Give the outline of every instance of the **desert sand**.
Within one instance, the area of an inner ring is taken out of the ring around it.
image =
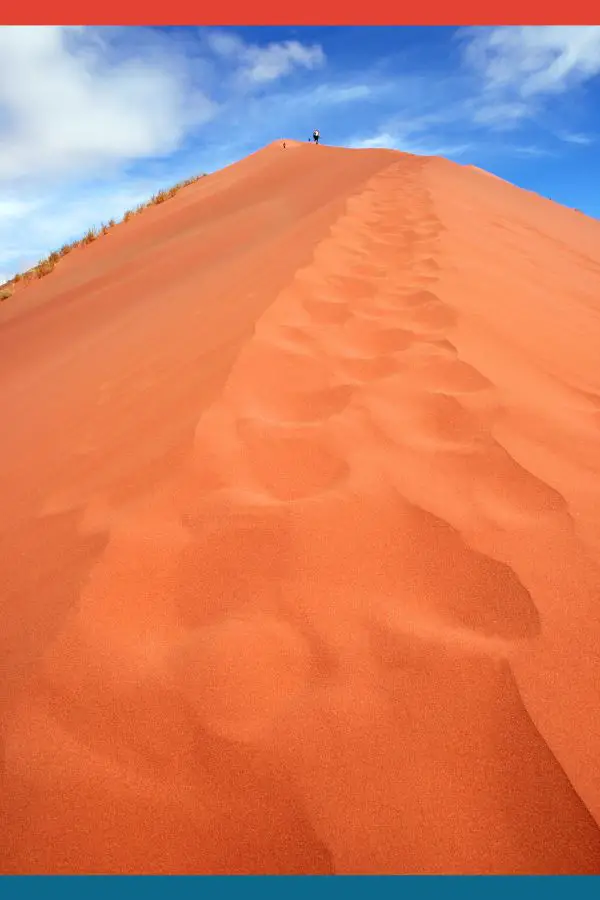
[[[0,307],[0,522],[2,774],[0,812],[1,873],[600,873],[600,223],[465,165],[382,150],[354,150],[278,142],[192,186],[63,260],[53,273]]]

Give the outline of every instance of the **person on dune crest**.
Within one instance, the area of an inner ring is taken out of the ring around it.
[[[318,130],[314,130],[313,133],[313,141],[317,144],[319,143],[320,135],[319,131]]]

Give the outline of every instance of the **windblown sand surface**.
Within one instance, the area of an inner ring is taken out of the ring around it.
[[[0,870],[5,873],[600,873],[600,818],[600,224],[471,168],[384,151],[276,144],[202,181],[64,260],[52,275],[6,302],[0,312],[0,519],[2,788],[0,811]]]

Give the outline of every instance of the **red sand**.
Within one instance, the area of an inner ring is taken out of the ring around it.
[[[4,873],[600,873],[600,224],[468,167],[386,151],[353,151],[278,143],[196,184],[61,262],[55,273],[4,303],[0,311],[0,521],[2,782],[0,870]]]

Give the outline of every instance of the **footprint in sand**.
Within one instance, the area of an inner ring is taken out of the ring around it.
[[[174,684],[187,699],[205,729],[227,740],[253,743],[269,737],[270,728],[278,716],[294,706],[307,688],[311,671],[311,660],[308,646],[301,634],[284,622],[265,615],[253,614],[248,616],[238,615],[191,632],[187,639],[175,647],[171,655],[169,666]]]
[[[397,373],[401,369],[397,356],[381,356],[370,357],[352,356],[344,356],[338,360],[340,373],[344,376],[360,383],[388,377]]]
[[[420,259],[415,260],[415,266],[420,273],[432,274],[440,272],[440,264],[432,257],[428,256]]]
[[[422,290],[420,291],[399,291],[394,295],[397,299],[396,308],[418,309],[422,308],[426,308],[432,305],[438,305],[442,302],[436,294],[428,290]]]
[[[481,422],[479,416],[468,411],[455,397],[440,393],[408,393],[403,379],[401,375],[374,384],[365,397],[365,403],[371,416],[381,432],[393,442],[406,447],[418,448],[435,453],[442,451],[469,454],[476,452],[483,446],[491,443],[491,437]]]
[[[342,324],[348,320],[352,315],[347,302],[343,301],[329,300],[314,297],[312,298],[305,298],[302,302],[304,308],[315,322],[326,324]]]
[[[288,501],[313,496],[332,488],[349,475],[349,463],[331,445],[327,434],[321,426],[273,423],[258,419],[243,418],[237,421],[237,434],[242,444],[246,464],[261,487],[279,500]]]
[[[235,409],[242,410],[246,416],[282,423],[308,423],[323,420],[341,412],[350,401],[354,389],[352,385],[341,383],[334,377],[331,366],[327,362],[316,357],[307,346],[307,352],[293,352],[278,335],[273,341],[260,340],[248,347],[238,369],[231,375],[227,388],[226,398]],[[251,363],[251,378],[246,374]]]
[[[355,385],[346,383],[342,383],[322,390],[304,391],[284,391],[277,400],[273,397],[267,402],[257,397],[253,405],[255,412],[261,412],[264,420],[276,421],[281,424],[288,423],[316,423],[340,414],[349,405],[355,390]]]
[[[331,386],[332,377],[331,368],[328,363],[315,356],[311,341],[305,350],[298,350],[293,353],[277,333],[272,332],[272,336],[258,335],[246,346],[228,380],[224,396],[238,408],[260,402],[276,401],[292,392],[311,392],[324,390]],[[294,337],[300,334],[310,337],[310,329],[305,326],[301,329],[295,328]],[[290,326],[286,326],[282,334],[290,334]]]
[[[456,346],[450,341],[444,338],[439,339],[435,339],[427,341],[428,348],[438,356],[442,356],[448,359],[457,359],[458,353]]]
[[[345,302],[358,298],[366,300],[373,297],[378,292],[379,288],[377,284],[371,279],[365,276],[349,275],[332,275],[324,275],[323,284],[327,287],[331,287],[333,292],[339,291]]]
[[[436,298],[426,303],[422,303],[412,306],[405,304],[407,321],[416,330],[420,330],[430,332],[442,332],[455,326],[457,319],[456,313],[451,308],[436,297]]]
[[[442,518],[407,500],[389,484],[378,493],[351,493],[346,491],[318,503],[306,504],[294,522],[293,543],[302,559],[303,581],[311,589],[298,600],[319,623],[322,629],[331,628],[334,639],[342,629],[362,632],[375,619],[386,621],[390,631],[397,632],[411,628],[411,622],[420,623],[423,630],[435,622],[487,636],[509,639],[531,637],[539,632],[540,619],[530,594],[510,567],[470,547],[455,528]],[[347,647],[357,643],[345,640]],[[392,453],[389,465],[395,465]]]
[[[398,600],[396,604],[386,604],[387,622],[392,630],[401,633],[403,629],[402,616],[398,615],[403,595],[407,598],[417,620],[427,619],[429,612],[432,626],[436,619],[472,633],[507,639],[530,638],[539,633],[540,623],[538,611],[529,592],[509,566],[471,548],[464,542],[459,533],[446,522],[419,508],[414,508],[411,515],[414,526],[408,531],[402,573],[398,580]],[[418,540],[408,541],[409,534],[418,535]],[[410,632],[410,615],[405,623]]]
[[[428,354],[422,363],[414,367],[411,373],[411,381],[427,390],[450,394],[462,394],[475,393],[493,388],[492,383],[476,369],[465,362],[457,359],[450,360],[434,355]]]
[[[255,338],[278,347],[282,351],[286,351],[294,356],[311,354],[315,348],[315,340],[310,327],[304,324],[293,324],[266,322],[260,322],[255,329]]]
[[[402,222],[398,219],[397,215],[390,216],[389,212],[378,212],[373,215],[370,223],[372,230],[380,238],[386,239],[390,237],[396,241],[400,241],[405,228]]]
[[[432,286],[438,283],[439,279],[438,275],[430,274],[413,274],[412,279],[414,286],[426,287],[427,286]]]
[[[364,263],[358,263],[351,266],[352,275],[358,277],[362,277],[370,279],[385,279],[389,277],[389,267],[384,266],[373,263],[366,262]]]
[[[327,336],[326,345],[329,351],[337,354],[346,355],[349,351],[353,355],[363,355],[367,357],[384,356],[405,350],[413,343],[414,335],[412,331],[398,327],[386,327],[382,324],[386,321],[385,315],[380,317],[353,319],[346,327]]]
[[[480,481],[479,493],[482,507],[487,509],[495,520],[506,525],[515,525],[519,522],[528,521],[538,524],[545,517],[566,516],[571,519],[568,505],[561,493],[519,464],[498,441],[491,437],[489,452],[486,459],[478,464]],[[477,470],[472,470],[472,476],[477,478]]]

